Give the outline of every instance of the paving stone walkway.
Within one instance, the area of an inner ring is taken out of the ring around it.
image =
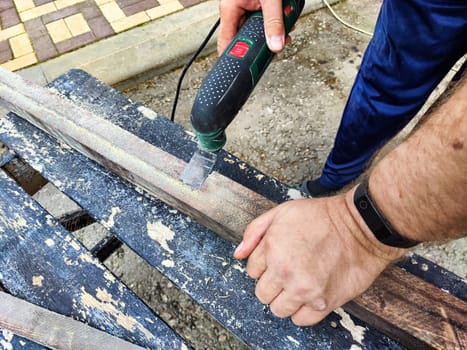
[[[114,35],[148,22],[152,21],[204,1],[205,0],[0,0],[0,66],[10,70],[15,71],[61,55],[65,53]]]

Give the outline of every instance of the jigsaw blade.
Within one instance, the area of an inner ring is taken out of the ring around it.
[[[186,167],[180,176],[180,180],[184,183],[190,186],[194,189],[199,189],[202,185],[211,172],[216,162],[218,152],[213,152],[205,151],[201,149],[197,148],[193,156]]]

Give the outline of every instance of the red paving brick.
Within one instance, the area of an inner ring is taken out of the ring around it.
[[[0,63],[3,63],[8,61],[12,59],[12,54],[8,41],[0,41]]]
[[[1,28],[7,28],[16,25],[20,23],[20,21],[19,17],[15,8],[9,8],[0,11],[0,22]]]
[[[0,11],[11,8],[13,8],[15,7],[13,1],[14,0],[1,0],[0,3]]]
[[[55,1],[53,0],[35,0],[33,1],[36,6],[38,6],[48,3]]]
[[[58,52],[48,34],[47,36],[42,36],[34,39],[32,42],[33,47],[39,61],[44,61],[53,57],[57,56]]]
[[[24,24],[25,28],[28,33],[31,40],[33,40],[40,37],[48,35],[48,31],[47,30],[41,19],[42,18],[35,18],[24,22]]]
[[[120,7],[125,14],[126,16],[130,16],[136,13],[150,9],[159,6],[158,2],[155,0],[117,0],[117,2]]]
[[[98,17],[103,17],[102,13],[94,1],[86,1],[81,3],[77,4],[78,8],[85,18],[89,20]]]
[[[113,35],[115,33],[111,26],[110,25],[107,20],[106,20],[102,17],[97,17],[88,20],[88,24],[95,36],[100,39]]]
[[[96,41],[96,38],[92,32],[88,32],[63,41],[55,44],[57,48],[60,53],[64,53],[78,48],[93,42]]]

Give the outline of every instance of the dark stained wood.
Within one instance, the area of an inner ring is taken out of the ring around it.
[[[418,348],[424,346],[436,349],[467,349],[467,304],[463,301],[411,274],[395,266],[390,266],[382,273],[374,284],[363,294],[344,306],[345,310],[373,325],[379,329],[383,329],[389,335],[395,339],[404,339],[403,343],[410,348]]]
[[[187,347],[179,336],[100,263],[67,231],[2,171],[0,173],[0,281],[5,290],[17,297],[62,315],[76,319],[97,329],[101,329],[112,335],[142,346],[152,348],[186,349]],[[7,310],[0,307],[0,315],[7,315]],[[13,328],[5,323],[5,328]],[[15,327],[12,331],[20,333]],[[56,331],[67,331],[63,328]]]
[[[52,349],[67,350],[72,350],[76,349],[85,350],[93,350],[97,348],[104,350],[142,350],[143,348],[98,330],[83,323],[48,310],[0,291],[0,326],[13,332],[16,334]]]
[[[273,202],[251,191],[246,191],[242,185],[228,180],[218,173],[211,174],[200,190],[195,190],[179,181],[179,176],[185,167],[186,163],[154,146],[121,128],[87,110],[62,98],[46,89],[27,82],[19,76],[0,68],[0,100],[5,108],[9,109],[50,134],[65,142],[89,157],[160,198],[165,202],[188,214],[212,230],[235,242],[239,242],[245,227],[253,218],[274,206]]]
[[[74,147],[130,181],[137,184],[176,208],[192,216],[201,223],[234,242],[239,240],[246,224],[259,214],[272,207],[275,203],[216,173],[210,175],[201,190],[195,191],[177,181],[178,176],[185,166],[184,162],[157,148],[107,121],[60,98],[43,89],[27,84],[17,77],[8,75],[4,80],[3,75],[0,84],[0,96],[16,107],[15,111],[51,134],[69,143]],[[367,323],[376,325],[384,332],[395,337],[403,343],[413,347],[429,347],[439,349],[457,349],[465,346],[466,333],[465,326],[465,318],[466,303],[403,271],[398,266],[390,266],[368,291],[345,307]],[[412,296],[416,289],[417,297]]]

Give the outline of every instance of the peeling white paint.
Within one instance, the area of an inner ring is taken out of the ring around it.
[[[43,283],[44,277],[41,275],[37,276],[32,276],[32,285],[37,287],[41,287],[42,285],[42,281]]]
[[[117,280],[116,279],[114,275],[108,271],[105,271],[104,274],[104,278],[109,281],[113,283]]]
[[[70,259],[65,257],[64,259],[64,263],[68,266],[75,266],[79,265],[79,263]]]
[[[299,346],[302,344],[294,338],[290,336],[287,336],[287,339],[293,343]]]
[[[175,266],[174,262],[171,260],[166,259],[168,260],[163,260],[161,264],[166,267],[171,268]]]
[[[345,312],[342,308],[339,308],[334,311],[340,316],[341,316],[340,324],[351,333],[351,335],[354,341],[360,344],[362,344],[362,342],[364,338],[366,330],[366,328],[361,326],[356,325],[352,319],[350,318],[349,314]],[[361,346],[353,345],[351,349],[352,350],[361,350]]]
[[[148,236],[160,244],[162,248],[171,254],[175,253],[168,245],[167,241],[172,241],[176,234],[168,227],[164,225],[161,221],[158,221],[154,223],[148,222],[147,227]]]
[[[97,288],[96,291],[96,298],[102,301],[102,302],[111,303],[113,302],[112,296],[107,290],[99,288]]]
[[[14,220],[11,221],[10,224],[14,229],[19,229],[27,227],[27,224],[26,220],[22,216],[17,213],[15,213],[14,216]]]
[[[100,263],[98,259],[92,256],[91,254],[87,253],[82,253],[79,255],[79,259],[84,262],[94,265],[99,268],[101,269],[105,269]]]
[[[114,207],[111,209],[111,213],[108,218],[107,221],[103,221],[102,224],[105,228],[110,229],[114,226],[114,220],[116,215],[120,213],[121,213],[121,209],[118,207]]]
[[[232,268],[239,271],[243,273],[246,271],[244,266],[243,266],[238,263],[235,264],[234,265],[233,263]]]
[[[236,162],[232,159],[230,159],[226,157],[224,157],[224,161],[231,164],[233,164]]]
[[[81,248],[79,244],[74,240],[73,239],[70,243],[70,246],[77,251],[79,251]]]
[[[63,184],[60,180],[56,180],[52,182],[54,183],[53,184],[59,189],[63,189]]]
[[[53,247],[55,244],[54,240],[50,238],[49,238],[45,240],[45,244],[50,247]]]
[[[131,332],[133,332],[136,330],[140,331],[148,339],[153,339],[154,337],[151,332],[147,329],[133,317],[125,314],[120,310],[117,309],[115,305],[118,303],[111,298],[110,297],[110,301],[103,301],[99,300],[95,297],[90,294],[81,286],[81,294],[80,298],[82,303],[84,307],[93,309],[97,311],[100,311],[114,318],[116,323]],[[103,297],[102,290],[100,296]],[[99,290],[96,291],[99,293]]]
[[[13,350],[13,348],[12,344],[3,340],[1,340],[0,343],[1,349],[6,350]]]
[[[139,106],[137,109],[143,116],[151,120],[154,120],[158,116],[157,113],[150,109],[144,106]]]
[[[5,339],[6,341],[11,342],[13,340],[13,336],[14,336],[13,332],[10,331],[6,329],[3,329],[2,331],[2,335]]]
[[[291,198],[291,200],[304,198],[303,194],[298,190],[292,188],[288,190],[287,195],[290,200]]]

